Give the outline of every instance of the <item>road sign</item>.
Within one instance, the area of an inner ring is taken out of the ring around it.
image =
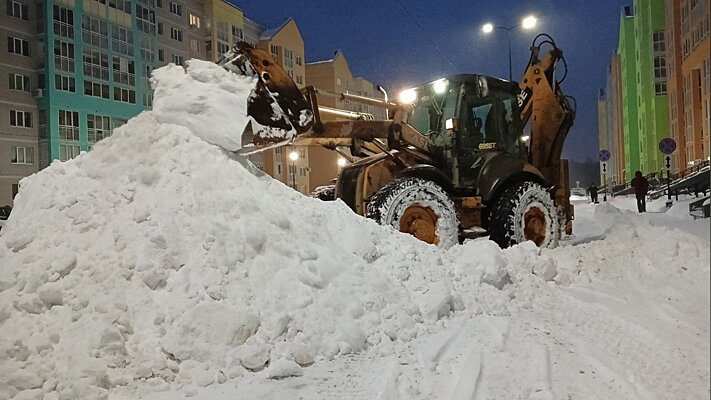
[[[674,139],[670,138],[663,138],[659,143],[659,150],[663,153],[669,155],[667,154],[672,154],[676,149],[677,145]]]
[[[603,149],[598,152],[598,157],[599,161],[604,162],[608,161],[611,157],[611,154],[609,150]]]
[[[602,172],[605,173],[607,172],[607,164],[606,162],[602,162]]]

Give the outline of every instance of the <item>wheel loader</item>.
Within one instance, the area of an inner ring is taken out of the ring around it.
[[[338,152],[352,162],[340,170],[335,186],[335,195],[356,213],[435,245],[448,247],[464,239],[487,236],[503,248],[528,240],[540,247],[555,247],[562,235],[572,233],[573,208],[569,201],[570,193],[567,160],[560,159],[564,142],[575,116],[574,100],[561,92],[560,84],[568,73],[563,54],[550,36],[541,33],[533,41],[530,58],[521,83],[475,74],[453,75],[401,92],[396,100],[378,99],[347,93],[328,93],[309,86],[301,90],[268,53],[244,43],[238,44],[217,62],[226,69],[256,76],[256,87],[248,102],[248,114],[253,118],[243,135],[244,146],[239,152],[246,154],[281,145],[321,145]],[[376,120],[369,114],[318,106],[318,96],[331,96],[388,110],[386,120]],[[563,76],[558,78],[558,64],[566,67]]]

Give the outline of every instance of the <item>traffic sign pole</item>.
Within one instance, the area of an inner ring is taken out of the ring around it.
[[[662,153],[666,155],[665,159],[666,163],[667,177],[667,194],[668,200],[666,204],[667,208],[670,208],[672,204],[670,186],[670,174],[671,160],[670,156],[676,149],[676,143],[674,139],[670,138],[663,138],[659,143],[659,149]]]
[[[611,157],[611,152],[606,149],[601,149],[598,153],[598,158],[602,165],[603,177],[603,185],[604,189],[603,194],[603,201],[606,202],[607,200],[607,190],[608,190],[606,182],[607,170],[607,161],[609,161]]]

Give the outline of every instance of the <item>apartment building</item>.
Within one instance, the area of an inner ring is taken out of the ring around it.
[[[376,98],[384,98],[383,93],[378,90],[374,84],[362,77],[354,77],[345,55],[341,50],[337,50],[331,59],[310,62],[306,64],[306,83],[318,89],[333,93],[342,93],[346,92]],[[385,119],[385,113],[384,109],[340,99],[332,96],[325,96],[317,95],[319,104],[324,106],[341,109],[372,114],[375,119]],[[319,176],[314,177],[314,181],[320,183],[336,176],[343,161],[339,161],[340,157],[336,152],[320,154],[321,158]],[[323,119],[328,120],[329,116],[322,116]]]
[[[286,146],[266,151],[261,154],[261,160],[258,156],[250,158],[258,167],[274,178],[304,194],[310,193],[314,187],[312,174],[316,175],[321,169],[319,156],[314,156],[323,149],[315,146]],[[303,38],[294,19],[288,19],[278,27],[265,30],[261,33],[256,44],[257,48],[267,51],[294,81],[299,88],[303,88],[305,84],[305,68],[304,57],[305,51]],[[253,41],[256,24],[250,24],[250,35]]]
[[[204,0],[206,35],[207,39],[205,46],[207,53],[207,60],[216,61],[233,46],[237,43],[244,40],[244,16],[243,11],[231,3],[221,0]]]
[[[37,29],[38,17],[44,10],[40,3],[25,0],[7,1],[6,10],[0,16],[0,76],[0,205],[11,204],[14,197],[18,193],[19,182],[22,178],[38,171],[40,167],[39,130],[39,115],[36,98],[43,93],[37,88],[44,87],[45,83],[41,75],[39,83],[37,70],[45,61],[43,55],[43,41],[38,35]]]
[[[185,61],[192,58],[207,59],[207,52],[205,48],[205,8],[202,0],[156,0],[156,30],[157,36],[155,42],[157,49],[157,59],[158,65],[164,65],[168,63],[179,65],[184,65]]]
[[[678,171],[704,160],[708,160],[711,147],[709,131],[711,127],[711,49],[710,0],[666,0],[666,22],[667,54],[669,69],[669,92],[670,100],[669,115],[671,136],[676,140],[678,148],[672,156],[674,170]]]

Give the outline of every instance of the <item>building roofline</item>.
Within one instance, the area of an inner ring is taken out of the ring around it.
[[[293,17],[289,17],[283,24],[276,28],[272,28],[264,31],[260,36],[259,40],[270,40],[277,34],[287,25],[291,22],[293,21],[295,24],[298,31],[298,26],[295,21]],[[300,31],[299,34],[300,36]]]

